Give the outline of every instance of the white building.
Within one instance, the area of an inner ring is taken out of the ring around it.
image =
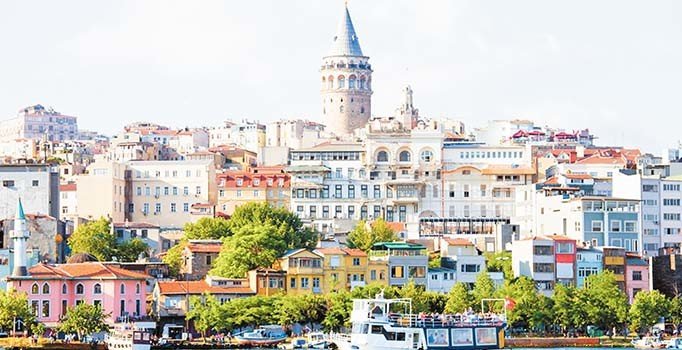
[[[59,219],[63,221],[72,220],[76,219],[78,217],[77,204],[77,187],[76,183],[69,183],[67,184],[63,184],[59,186],[60,198],[60,214]]]
[[[228,146],[235,146],[246,149],[253,152],[258,152],[260,148],[266,146],[265,140],[266,138],[266,126],[255,121],[243,120],[238,123],[230,120],[226,120],[223,126],[214,127],[208,130],[208,137],[209,147]]]
[[[658,248],[673,247],[680,248],[682,244],[682,176],[664,176],[656,175],[644,176],[639,173],[629,172],[617,172],[613,179],[613,185],[614,195],[640,200],[642,210],[640,223],[642,228],[642,242],[645,253],[650,256],[658,256]]]
[[[17,204],[20,197],[24,207],[32,214],[50,216],[53,218],[60,218],[59,177],[58,168],[49,165],[39,164],[14,164],[12,165],[0,165],[0,220],[4,220],[14,218],[16,214]]]
[[[77,118],[72,116],[68,116],[57,112],[52,109],[47,109],[41,105],[34,105],[23,109],[19,111],[17,117],[0,122],[0,141],[7,141],[24,138],[31,139],[52,141],[73,140],[78,138]]]

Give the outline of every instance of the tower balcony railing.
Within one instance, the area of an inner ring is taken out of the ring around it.
[[[347,69],[345,68],[352,69],[364,69],[371,70],[371,65],[369,64],[333,64],[335,65],[329,64],[325,64],[327,65],[321,65],[321,70],[328,69]]]

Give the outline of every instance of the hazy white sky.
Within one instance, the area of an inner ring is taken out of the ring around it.
[[[589,127],[600,137],[599,143],[639,146],[656,153],[681,139],[682,115],[682,36],[682,1],[507,1],[442,1],[350,0],[349,6],[362,47],[373,66],[373,113],[381,115],[390,114],[399,102],[401,87],[409,83],[415,91],[415,103],[423,116],[446,116],[461,119],[471,128],[489,119],[525,118],[569,129]],[[130,121],[146,120],[177,126],[217,125],[227,117],[267,120],[282,118],[307,118],[321,121],[318,68],[329,47],[344,4],[342,0],[200,1],[122,1],[23,1],[0,1],[0,117],[9,118],[26,105],[40,103],[79,117],[79,127],[113,133]]]

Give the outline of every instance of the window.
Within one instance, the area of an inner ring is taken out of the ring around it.
[[[352,262],[353,266],[359,266],[360,264],[360,258],[356,258],[358,257],[354,258],[353,257]]]
[[[3,180],[2,183],[3,187],[14,187],[15,185],[13,180]]]
[[[140,285],[138,282],[136,285],[136,294],[140,294]]]
[[[335,198],[343,198],[342,193],[342,185],[336,185],[335,188]]]
[[[37,283],[34,283],[31,288],[31,294],[39,294],[39,287]]]
[[[551,246],[535,246],[533,247],[534,255],[542,255],[546,256],[553,255],[553,247]]]
[[[381,189],[380,185],[374,185],[374,197],[375,199],[379,199],[381,196]]]
[[[120,284],[120,294],[125,294],[125,286],[124,284]]]
[[[189,203],[183,203],[183,212],[189,212]]]
[[[411,155],[409,151],[403,150],[405,151],[400,152],[399,157],[399,161],[402,162],[407,162],[411,161]]]
[[[533,266],[533,271],[537,273],[553,273],[554,271],[554,264],[548,263],[534,263]]]
[[[640,271],[632,271],[632,280],[635,281],[641,281],[642,279],[642,272]]]
[[[315,288],[319,288],[320,286],[320,278],[318,277],[314,277],[312,281],[312,287]]]
[[[613,232],[621,232],[621,221],[616,220],[612,220],[610,224],[611,230]]]
[[[558,243],[557,246],[557,253],[562,254],[569,254],[573,253],[573,244],[569,243]]]
[[[353,199],[355,198],[355,186],[353,185],[348,185],[348,198]]]
[[[48,283],[44,283],[42,286],[42,294],[50,294],[50,285]]]
[[[476,264],[464,264],[460,265],[460,272],[472,273],[476,273],[480,272],[480,265]]]
[[[423,162],[431,162],[433,159],[433,152],[429,150],[424,150],[423,152],[422,150],[420,157]]]
[[[591,223],[592,227],[591,228],[592,232],[602,232],[603,230],[603,222],[601,221],[592,221]]]
[[[212,260],[212,256],[210,255],[206,255],[205,259],[205,263],[207,266],[211,266]]]
[[[34,187],[38,187],[39,185],[39,180],[32,180],[32,186]]]
[[[382,150],[377,153],[377,162],[388,162],[388,154],[387,152]]]
[[[93,294],[100,294],[102,293],[102,289],[101,284],[98,283],[94,285],[93,290]]]
[[[625,221],[624,224],[624,232],[636,232],[637,230],[637,222],[635,221]]]
[[[301,280],[301,288],[309,288],[309,278],[307,277],[302,277]]]
[[[67,285],[64,283],[62,286],[62,294],[67,294],[68,290],[67,289]]]
[[[195,188],[196,192],[195,190],[196,195],[200,195],[201,193],[201,186],[196,186],[196,190]]]
[[[409,277],[412,278],[424,278],[426,275],[426,267],[424,266],[410,266],[409,269]]]
[[[391,278],[404,278],[404,267],[402,266],[392,266],[391,269]]]
[[[84,294],[84,289],[83,285],[79,283],[79,284],[76,285],[76,293],[77,295],[81,295]]]
[[[170,206],[170,211],[173,212],[177,212],[177,208],[176,203],[171,203]]]
[[[290,288],[294,288],[295,290],[296,286],[296,278],[291,278],[290,281]]]

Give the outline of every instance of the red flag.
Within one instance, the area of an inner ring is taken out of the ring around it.
[[[507,310],[511,310],[515,307],[516,303],[513,299],[509,297],[505,297],[505,307]]]

